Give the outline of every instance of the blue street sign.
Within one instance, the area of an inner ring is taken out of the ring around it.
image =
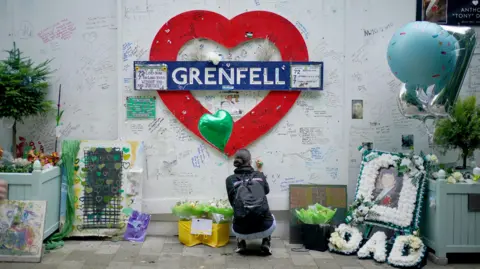
[[[152,61],[134,61],[134,89],[140,91],[173,90],[277,90],[285,91],[290,90],[323,90],[323,62],[267,62],[253,61],[249,62],[237,61],[220,62],[217,66],[208,61],[170,61],[166,62]]]

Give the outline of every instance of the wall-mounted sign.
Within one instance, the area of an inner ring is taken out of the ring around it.
[[[417,21],[427,21],[442,24],[452,25],[475,26],[480,25],[480,1],[478,0],[417,0]]]
[[[136,61],[134,64],[134,89],[140,91],[173,90],[275,90],[323,90],[323,62],[260,62],[256,61],[248,62],[241,62],[237,61],[227,62],[220,62],[217,66],[207,61],[173,61],[169,62],[145,61]]]
[[[156,115],[156,97],[148,96],[131,96],[127,98],[126,107],[127,115],[127,119],[155,119]]]

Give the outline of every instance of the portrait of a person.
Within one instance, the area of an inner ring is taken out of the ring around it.
[[[446,23],[447,21],[447,0],[423,0],[423,20],[426,21],[440,23]]]
[[[352,100],[352,119],[363,119],[363,100]]]
[[[403,179],[396,176],[395,168],[390,168],[388,169],[382,169],[379,174],[375,183],[375,188],[373,192],[374,201],[381,205],[386,206],[392,208],[397,208],[401,189],[403,185]]]

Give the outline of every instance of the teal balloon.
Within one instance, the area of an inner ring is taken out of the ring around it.
[[[389,66],[394,75],[401,81],[412,86],[419,86],[423,88],[433,85],[438,85],[437,88],[443,88],[451,76],[456,64],[458,48],[459,48],[458,40],[451,34],[435,23],[425,22],[411,22],[396,31],[389,43],[387,51],[387,58]]]
[[[227,111],[223,110],[219,110],[214,114],[205,114],[201,117],[199,121],[198,126],[199,131],[204,138],[210,143],[222,151],[223,151],[231,135],[233,128],[234,121],[231,115]]]

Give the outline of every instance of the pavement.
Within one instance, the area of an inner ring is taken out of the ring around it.
[[[339,255],[328,252],[306,251],[301,249],[301,245],[291,245],[286,241],[278,239],[272,239],[272,256],[260,256],[258,250],[260,242],[249,244],[251,251],[245,255],[234,254],[235,242],[233,238],[227,246],[219,248],[213,248],[202,245],[191,247],[186,247],[179,242],[177,237],[148,237],[144,243],[134,243],[126,241],[111,241],[71,240],[65,241],[65,246],[56,250],[48,251],[44,255],[41,263],[0,263],[0,269],[20,268],[25,269],[154,269],[162,268],[169,269],[183,268],[188,269],[232,269],[236,268],[267,269],[285,269],[290,268],[299,269],[303,268],[338,269],[372,269],[393,268],[386,264],[380,264],[370,260],[361,260],[354,256],[347,256]],[[429,262],[424,269],[480,269],[480,264],[456,264],[441,266]]]

